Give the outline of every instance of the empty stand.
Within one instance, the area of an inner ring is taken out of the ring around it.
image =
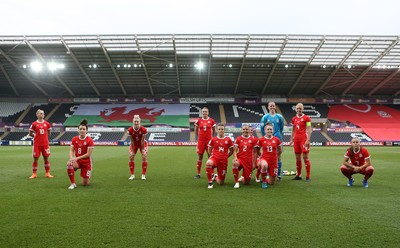
[[[29,135],[28,137],[28,132],[23,131],[20,131],[16,132],[11,132],[3,138],[3,140],[14,141],[19,141],[32,140],[32,139]]]
[[[219,106],[219,104],[191,104],[190,107],[190,118],[200,118],[202,117],[202,113],[201,111],[203,107],[207,107],[209,110],[209,116],[214,119],[216,123],[220,123],[221,121]]]
[[[325,142],[329,141],[327,139],[321,132],[317,131],[313,131],[311,135],[311,138],[310,143],[317,142]],[[286,142],[290,142],[291,134],[291,132],[284,132],[283,135],[283,141]]]
[[[173,133],[169,132],[152,132],[147,135],[146,139],[149,141],[155,142],[160,141],[177,141],[186,142],[190,141],[190,132]],[[129,136],[127,140],[129,141]]]
[[[29,107],[30,103],[16,103],[0,102],[0,116],[1,122],[14,125],[16,121],[25,110]]]
[[[363,133],[347,133],[331,132],[327,132],[328,135],[333,141],[338,142],[350,142],[352,138],[358,137],[360,140],[361,141],[373,141],[367,134]]]
[[[124,132],[90,132],[90,131],[86,134],[89,136],[95,141],[116,141],[121,140],[124,135]],[[66,132],[59,138],[61,142],[62,141],[71,141],[73,137],[77,136],[78,134],[78,132]]]
[[[312,132],[311,138],[310,142],[312,143],[313,142],[326,142],[328,141],[326,137],[320,132],[314,131],[316,132]]]
[[[54,132],[52,131],[49,137],[49,140],[53,140],[61,133],[59,132]]]
[[[32,107],[26,115],[21,121],[21,123],[31,123],[37,120],[36,113],[38,109],[42,109],[44,111],[45,115],[45,116],[49,114],[57,104],[53,103],[40,103],[38,104],[34,104]]]
[[[3,138],[3,140],[16,141],[33,140],[31,139],[34,139],[29,136],[28,135],[29,132],[27,131],[15,131],[13,132],[9,132],[7,136]],[[50,137],[49,135],[49,140],[53,140],[61,133],[59,132],[51,132]],[[1,132],[0,136],[0,138],[2,134]]]
[[[248,105],[228,104],[224,104],[224,107],[226,119],[227,123],[259,123],[263,115],[264,116],[267,112],[267,105]]]
[[[79,105],[80,104],[67,103],[63,103],[57,110],[48,120],[51,123],[64,123],[68,117],[72,116],[75,110]]]
[[[326,122],[328,117],[329,109],[329,108],[327,104],[317,104],[303,103],[304,107],[303,113],[309,116],[312,120],[312,122]],[[291,123],[292,118],[296,115],[296,111],[295,106],[296,108],[297,103],[291,103],[293,104],[285,103],[279,103],[278,105],[280,109],[282,112],[282,114],[287,121],[287,123]]]
[[[364,132],[375,141],[400,141],[400,132],[398,131],[400,127],[400,111],[390,107],[382,105],[358,104],[350,105],[344,104],[346,105],[337,105],[331,106],[328,116],[331,119],[343,121],[348,121],[355,124],[363,129]]]
[[[0,117],[6,117],[11,116],[19,112],[21,112],[25,110],[30,104],[31,103],[14,103],[4,102],[0,102]]]
[[[78,132],[66,132],[58,139],[61,141],[71,141],[74,136],[78,135]]]

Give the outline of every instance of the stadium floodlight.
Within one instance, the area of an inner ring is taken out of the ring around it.
[[[58,69],[58,65],[54,62],[51,62],[47,63],[47,66],[50,71],[54,71]]]
[[[93,64],[93,68],[97,68],[99,66],[97,64]]]
[[[136,64],[132,65],[136,68],[138,65]]]
[[[40,62],[36,61],[32,62],[31,65],[32,70],[33,70],[37,72],[41,71],[43,67],[43,66]]]
[[[120,66],[121,65],[117,64],[117,68],[120,68]]]
[[[25,65],[24,63],[22,66],[23,69],[26,69],[27,67],[26,63]]]
[[[202,70],[204,67],[204,63],[203,62],[199,62],[195,64],[194,67],[198,69],[198,70]]]
[[[172,68],[173,66],[172,62],[171,64],[170,62],[169,67]]]
[[[229,64],[229,68],[232,68],[232,64]]]

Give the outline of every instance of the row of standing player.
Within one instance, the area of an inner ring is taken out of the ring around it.
[[[259,139],[253,136],[248,125],[242,125],[242,135],[236,139],[234,145],[230,138],[224,136],[225,129],[223,124],[219,124],[217,128],[217,137],[212,137],[215,132],[216,122],[209,116],[209,112],[207,107],[202,109],[202,117],[195,122],[195,132],[198,136],[197,149],[198,158],[197,163],[197,174],[194,178],[199,179],[202,165],[203,156],[206,151],[209,156],[206,165],[206,173],[208,180],[208,188],[212,189],[214,187],[213,182],[215,181],[219,184],[223,184],[226,176],[228,159],[233,153],[232,170],[235,181],[234,188],[239,188],[241,183],[246,185],[250,183],[252,171],[257,168],[256,177],[256,182],[259,182],[260,173],[262,177],[262,188],[266,188],[275,183],[276,178],[281,179],[282,167],[281,154],[283,150],[282,148],[284,120],[282,116],[276,112],[276,106],[274,102],[269,102],[268,107],[269,113],[263,116],[260,122],[260,127],[263,137]],[[306,171],[306,176],[305,181],[310,182],[311,163],[309,158],[310,146],[310,141],[312,130],[310,117],[303,113],[304,107],[302,103],[296,104],[296,114],[292,119],[291,124],[293,125],[290,143],[293,146],[296,160],[296,175],[292,180],[302,180],[302,157],[304,162]],[[368,187],[368,179],[372,176],[374,169],[371,164],[370,155],[367,149],[360,146],[360,141],[357,137],[351,140],[352,145],[347,151],[340,169],[344,175],[348,178],[348,186],[352,186],[354,182],[353,175],[357,173],[363,174],[364,178],[362,182],[364,187]],[[238,176],[241,169],[243,171],[241,177]],[[216,167],[218,174],[213,174]]]
[[[68,189],[74,189],[77,187],[75,179],[75,172],[79,169],[81,170],[80,175],[82,178],[82,185],[87,187],[90,183],[90,179],[92,170],[92,153],[94,146],[93,139],[87,135],[88,127],[86,120],[82,120],[78,127],[78,135],[72,138],[69,153],[69,159],[67,163],[67,173],[71,183]],[[45,115],[43,110],[39,109],[36,113],[38,120],[32,123],[28,135],[34,138],[32,155],[34,160],[32,164],[32,175],[28,178],[33,179],[37,178],[38,160],[42,153],[44,160],[44,167],[46,172],[45,176],[48,178],[54,178],[50,173],[50,161],[49,163],[50,150],[48,138],[51,132],[51,124],[44,120]],[[140,116],[134,115],[133,124],[127,131],[131,141],[131,145],[129,147],[129,166],[131,175],[128,180],[135,180],[134,171],[134,158],[138,150],[140,150],[142,157],[142,180],[146,180],[147,160],[148,148],[146,139],[147,129],[140,125]]]

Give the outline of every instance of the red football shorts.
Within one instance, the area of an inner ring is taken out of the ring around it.
[[[135,155],[139,149],[141,154],[146,154],[147,156],[148,152],[148,142],[146,141],[144,141],[144,149],[142,150],[140,143],[139,145],[133,144],[133,150],[131,145],[130,147],[129,150],[129,153],[133,153]]]
[[[277,161],[267,161],[267,160],[263,158],[261,159],[261,163],[262,165],[265,161],[268,165],[268,175],[271,177],[276,177],[278,172],[278,166]]]
[[[205,154],[203,153],[209,151],[207,150],[209,141],[199,141],[197,142],[197,146],[196,148],[197,154]]]
[[[210,157],[209,160],[210,160],[214,163],[213,168],[217,168],[218,179],[221,180],[225,180],[227,169],[228,161],[227,157],[226,159],[218,159],[214,157]]]
[[[252,162],[248,160],[244,159],[242,159],[238,158],[239,164],[240,164],[239,168],[243,168],[243,171],[242,176],[246,179],[251,179],[252,170],[253,170],[252,166]]]
[[[310,146],[307,147],[303,144],[305,144],[305,140],[301,140],[299,141],[294,141],[294,146],[293,144],[294,149],[294,153],[297,154],[305,153],[309,153],[310,149]]]
[[[48,146],[35,146],[34,144],[32,152],[32,156],[35,158],[39,158],[41,153],[43,156],[44,157],[49,157],[50,155],[50,147]]]

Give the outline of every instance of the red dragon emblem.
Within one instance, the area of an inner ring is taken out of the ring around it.
[[[101,121],[104,122],[111,122],[115,121],[124,122],[126,121],[131,122],[133,119],[134,115],[139,115],[141,119],[147,119],[151,124],[155,121],[157,116],[159,116],[163,113],[165,113],[165,112],[164,108],[158,111],[152,112],[155,108],[149,108],[145,107],[131,110],[132,111],[126,112],[126,106],[121,106],[123,107],[116,107],[109,109],[105,109],[102,111],[100,111],[100,115],[104,120]]]

